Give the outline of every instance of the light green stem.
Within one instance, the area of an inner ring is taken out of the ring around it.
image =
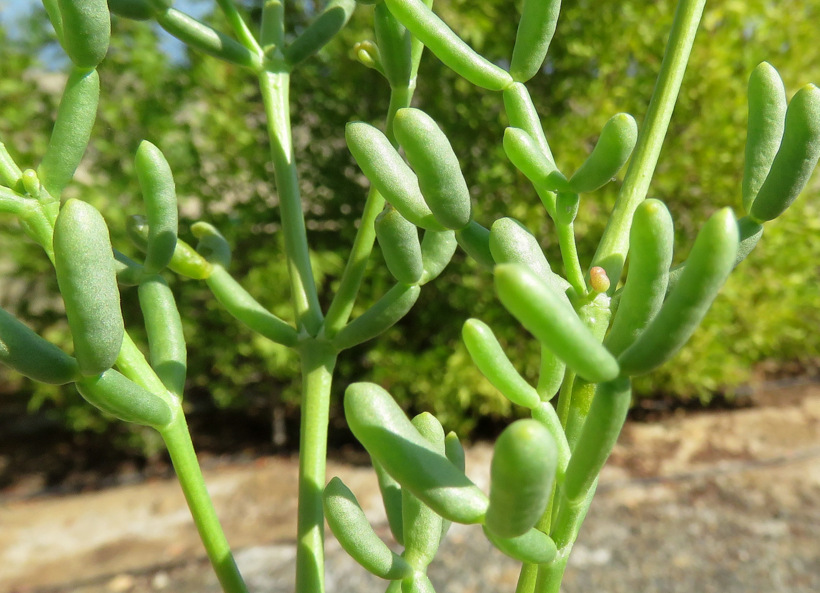
[[[515,593],[528,593],[534,591],[538,575],[538,565],[525,563],[522,566],[516,588]]]
[[[58,41],[62,44],[63,34],[62,20],[58,4],[58,0],[43,0],[44,7],[55,30]]]
[[[0,212],[4,212],[19,215],[24,214],[30,206],[38,207],[36,204],[30,204],[27,200],[16,193],[0,186]]]
[[[246,48],[261,55],[262,49],[245,21],[239,12],[233,0],[216,0],[227,19],[238,39]]]
[[[591,265],[603,267],[611,281],[611,291],[616,290],[628,250],[629,233],[634,212],[637,207],[646,197],[669,124],[704,8],[706,0],[679,0],[659,75],[642,129],[618,198]]]
[[[575,381],[575,374],[573,371],[567,370],[558,396],[557,413],[562,426],[566,430],[571,404],[573,388]]]
[[[16,164],[7,150],[4,143],[0,142],[0,183],[9,188],[15,188],[22,175],[22,172]]]
[[[299,470],[299,488],[296,573],[296,593],[324,593],[324,522],[322,495],[326,479],[327,436],[330,392],[333,371],[338,353],[326,342],[311,339],[302,346],[302,387]]]
[[[42,247],[53,265],[55,260],[53,245],[53,236],[56,217],[59,210],[59,202],[44,203],[28,200],[26,203],[26,208],[20,212],[20,217],[21,225],[30,238],[31,238]]]
[[[176,473],[199,534],[218,579],[225,593],[247,593],[248,590],[238,570],[228,543],[218,519],[203,478],[191,440],[184,414],[179,409],[172,423],[160,431],[170,455]]]
[[[564,497],[559,497],[559,510],[552,530],[550,534],[559,550],[558,556],[550,563],[539,567],[538,581],[533,593],[559,593],[561,584],[572,547],[592,502],[597,486],[597,479],[585,497],[576,504],[570,505]]]
[[[165,443],[187,503],[211,564],[225,593],[247,593],[247,589],[234,561],[230,548],[217,516],[205,484],[192,443],[180,401],[166,389],[127,332],[117,360],[117,367],[128,378],[166,400],[175,411],[174,421],[159,431]]]
[[[425,45],[413,35],[411,38],[411,64],[410,81],[415,87],[418,69],[420,64],[420,61]],[[422,0],[427,7],[431,9],[434,2],[434,0]]]
[[[265,107],[282,225],[293,304],[298,327],[307,331],[313,337],[319,332],[323,320],[311,265],[296,169],[293,156],[289,101],[289,74],[282,65],[277,68],[274,64],[275,71],[263,71],[259,77],[260,86]]]
[[[385,201],[379,192],[371,187],[366,200],[360,224],[337,291],[329,307],[325,323],[325,337],[332,339],[346,324],[353,309],[375,241],[375,219],[384,207]]]
[[[580,296],[586,295],[587,290],[583,272],[579,259],[577,249],[574,232],[574,227],[573,223],[565,224],[556,223],[556,229],[558,236],[560,249],[567,279],[575,291]]]
[[[325,322],[325,336],[331,339],[345,326],[350,316],[364,276],[368,260],[372,251],[375,240],[374,222],[384,207],[385,200],[380,193],[371,187],[366,200],[360,224],[338,289],[328,310]],[[414,86],[399,88],[392,88],[386,124],[386,134],[395,147],[397,144],[392,132],[392,122],[398,109],[409,106],[414,92]]]
[[[539,567],[538,579],[535,587],[532,591],[536,593],[560,593],[563,577],[567,564],[569,555],[567,549],[567,553],[563,554],[550,564]]]
[[[260,36],[262,46],[266,52],[271,47],[277,47],[281,51],[283,49],[285,37],[284,30],[284,6],[282,0],[264,0]]]
[[[399,109],[405,108],[410,106],[415,89],[415,83],[411,82],[405,87],[391,87],[391,92],[389,105],[385,125],[385,134],[392,144],[398,148],[398,143],[395,137],[393,129],[393,123],[396,114]]]
[[[127,331],[124,334],[123,342],[117,359],[116,364],[121,373],[150,392],[162,396],[167,392],[167,389],[151,367],[145,357],[136,345]],[[178,405],[178,401],[173,403]]]

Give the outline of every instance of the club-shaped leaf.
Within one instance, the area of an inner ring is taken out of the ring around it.
[[[326,519],[331,530],[342,547],[350,556],[371,573],[384,579],[397,580],[410,577],[413,573],[413,569],[404,558],[391,551],[375,532],[366,517],[355,496],[338,477],[333,477],[325,488],[323,496],[323,506]]]
[[[552,436],[545,426],[533,419],[523,419],[516,421],[506,428],[496,441],[491,467],[491,474],[489,502],[484,524],[488,531],[502,538],[511,538],[521,536],[531,529],[542,516],[552,494],[552,487],[556,474],[558,458],[557,446]]]
[[[630,232],[630,244],[628,276],[621,297],[620,304],[605,342],[608,349],[616,356],[630,346],[659,311],[666,295],[670,267],[673,254],[674,232],[672,219],[665,205],[658,200],[650,199],[640,204],[634,215]]]
[[[44,339],[8,312],[0,308],[0,362],[29,378],[44,383],[60,385],[75,381],[80,375],[77,361],[64,352],[60,348]]]
[[[470,319],[465,322],[462,331],[462,338],[473,361],[485,377],[506,397],[513,403],[529,408],[534,408],[540,404],[540,399],[536,391],[517,371],[504,352],[490,327],[477,319]]]
[[[53,239],[56,274],[74,344],[74,354],[84,375],[98,375],[113,366],[119,354],[124,334],[124,324],[122,315],[113,254],[107,226],[101,214],[90,204],[72,198],[63,205],[56,220]]]
[[[523,264],[502,264],[495,268],[495,287],[502,304],[544,345],[550,349],[581,377],[591,382],[607,381],[615,378],[619,373],[619,367],[615,359],[592,334],[565,299],[556,291]]]
[[[775,68],[766,62],[761,62],[751,74],[748,85],[748,116],[744,171],[742,183],[743,206],[748,213],[760,188],[768,175],[782,140],[787,106],[786,94],[783,82]]]
[[[409,564],[417,571],[424,571],[434,558],[438,549],[443,531],[443,519],[409,491],[404,491],[402,501],[402,517],[405,551],[403,555]],[[419,432],[433,447],[440,454],[445,455],[445,436],[442,426],[435,417],[425,412],[413,418],[411,423]]]
[[[698,326],[734,267],[738,248],[738,225],[730,209],[726,208],[717,212],[708,220],[699,233],[680,278],[655,317],[633,343],[617,358],[623,373],[632,376],[646,373],[667,361],[683,346]]]
[[[457,158],[448,139],[435,121],[420,109],[404,108],[397,111],[393,124],[393,130],[409,161],[417,176],[420,189],[425,201],[440,224],[447,228],[458,230],[469,224],[471,217],[471,202],[469,192]]]
[[[595,191],[610,181],[626,163],[637,141],[637,124],[631,115],[624,113],[614,115],[605,125],[597,142],[592,152],[586,160],[570,179],[569,184],[573,191],[577,193],[583,193]]]
[[[782,142],[769,171],[749,210],[749,215],[759,222],[769,221],[781,215],[797,198],[807,183],[820,157],[820,89],[810,83],[799,90],[788,105]]]
[[[384,389],[372,383],[354,383],[347,388],[344,400],[345,415],[352,432],[365,448],[403,488],[411,492],[443,518],[460,523],[479,523],[483,520],[488,501],[483,492],[418,432],[401,409]]]
[[[587,496],[616,442],[626,418],[631,402],[631,383],[627,378],[619,377],[613,381],[602,383],[598,385],[591,405],[579,437],[569,461],[562,487],[564,495],[572,504]]]

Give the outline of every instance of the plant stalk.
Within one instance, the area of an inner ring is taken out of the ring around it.
[[[577,249],[574,232],[574,226],[572,223],[566,224],[556,223],[556,231],[558,235],[560,250],[562,256],[566,277],[572,287],[579,296],[583,296],[587,293],[587,289],[579,259]]]
[[[280,212],[293,304],[298,327],[314,337],[319,331],[323,320],[311,265],[304,218],[292,145],[289,99],[289,86],[290,76],[283,63],[277,67],[274,63],[274,71],[264,71],[258,76],[265,108],[277,191],[279,198]]]
[[[322,495],[326,480],[327,433],[328,425],[330,390],[337,354],[327,341],[309,340],[301,348],[302,382],[299,470],[299,487],[296,574],[296,593],[322,593],[324,589],[324,520]]]
[[[218,579],[225,593],[247,593],[248,590],[238,570],[229,545],[218,519],[203,478],[191,440],[184,414],[179,408],[172,423],[160,431],[170,455],[176,473],[199,534]]]
[[[248,49],[258,54],[262,54],[262,49],[245,21],[240,14],[234,1],[232,0],[217,0],[218,4],[225,15],[230,25],[240,42]]]
[[[14,189],[22,175],[22,172],[16,164],[7,150],[4,144],[0,141],[0,182],[8,188]]]
[[[629,245],[629,235],[632,218],[636,208],[646,197],[658,160],[678,95],[699,24],[702,16],[706,0],[679,0],[660,71],[647,113],[619,195],[591,265],[603,267],[611,281],[610,294],[615,291],[622,272]]]

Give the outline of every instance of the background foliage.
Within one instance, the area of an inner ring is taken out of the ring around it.
[[[112,48],[101,69],[103,96],[91,148],[67,196],[82,196],[102,209],[110,225],[115,246],[129,253],[124,218],[142,211],[132,157],[143,137],[159,145],[173,166],[180,200],[183,239],[191,222],[205,219],[220,228],[234,247],[233,274],[264,304],[286,319],[290,313],[278,221],[261,102],[254,80],[239,70],[193,53],[182,56],[156,51],[159,33],[148,25],[115,19]],[[681,260],[698,227],[716,209],[728,204],[739,210],[746,118],[745,85],[752,68],[765,58],[781,71],[790,96],[805,82],[820,82],[820,60],[816,59],[816,24],[820,18],[820,0],[728,0],[708,6],[650,196],[666,201],[675,219]],[[672,363],[635,383],[640,396],[708,397],[718,391],[728,392],[750,380],[757,362],[807,361],[820,355],[820,311],[816,290],[820,257],[820,184],[815,180],[800,201],[781,219],[767,226],[762,244],[734,275],[690,344]],[[469,431],[481,417],[510,413],[509,406],[475,370],[459,338],[462,320],[476,315],[496,328],[524,372],[533,377],[539,362],[529,336],[495,302],[490,275],[459,254],[441,278],[426,288],[411,315],[381,339],[348,352],[340,359],[338,393],[348,382],[366,378],[384,385],[407,407],[434,411],[448,428]],[[604,122],[614,113],[625,110],[641,121],[647,109],[675,3],[635,0],[613,3],[579,0],[565,6],[544,70],[529,85],[560,167],[571,173],[590,151]],[[293,78],[294,137],[317,279],[328,303],[345,262],[367,186],[344,144],[344,123],[359,119],[382,124],[389,89],[380,76],[352,59],[352,44],[372,36],[369,8],[360,7],[346,30],[317,57],[307,62]],[[472,191],[477,219],[487,226],[500,216],[517,217],[538,233],[554,267],[560,265],[555,238],[532,188],[505,158],[499,141],[506,123],[499,95],[478,90],[455,76],[429,54],[423,59],[416,104],[431,113],[450,137]],[[169,277],[180,301],[189,344],[191,405],[266,406],[293,412],[298,396],[297,367],[291,353],[243,329],[223,312],[201,283]],[[31,22],[18,25],[13,39],[0,30],[0,137],[22,167],[33,166],[43,153],[65,76],[44,17],[36,14]],[[24,318],[50,339],[70,347],[60,299],[47,261],[9,220],[0,220],[1,305]],[[517,21],[506,1],[438,0],[436,9],[455,30],[490,59],[502,64],[510,56]],[[31,393],[31,409],[44,407],[74,428],[100,430],[106,422],[71,390],[41,387],[4,371],[5,390]],[[582,262],[590,259],[619,186],[615,182],[583,202],[577,224]],[[361,297],[363,303],[379,297],[391,283],[376,254]],[[133,290],[122,294],[127,327],[138,328],[140,315]],[[306,25],[313,11],[313,2],[298,2],[290,23],[294,33]]]

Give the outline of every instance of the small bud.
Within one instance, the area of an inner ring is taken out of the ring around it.
[[[601,267],[596,266],[590,269],[590,284],[593,291],[597,293],[605,293],[610,287],[610,281],[605,270]]]
[[[32,169],[28,169],[23,172],[21,179],[23,187],[28,194],[35,199],[39,197],[40,193],[40,183],[36,172]]]
[[[356,59],[361,63],[367,67],[383,73],[380,51],[377,45],[373,41],[365,40],[366,41],[357,42],[353,48]]]

